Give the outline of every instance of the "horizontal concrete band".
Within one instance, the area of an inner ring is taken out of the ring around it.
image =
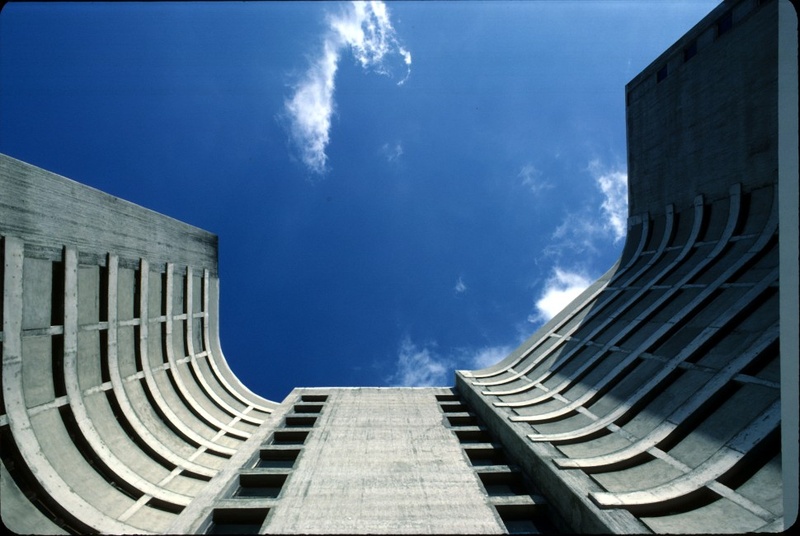
[[[3,233],[20,238],[28,245],[49,248],[72,247],[84,254],[106,255],[109,251],[123,258],[136,260],[144,258],[154,265],[168,262],[201,270],[207,269],[216,276],[218,241],[216,235],[55,174],[0,153],[0,227]]]

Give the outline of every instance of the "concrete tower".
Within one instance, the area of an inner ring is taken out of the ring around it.
[[[152,533],[383,534],[585,532],[640,533],[780,531],[797,517],[797,485],[797,18],[788,1],[735,0],[723,3],[626,86],[630,212],[627,243],[617,264],[506,359],[484,370],[456,372],[454,388],[296,388],[281,404],[256,396],[231,373],[221,352],[218,333],[217,239],[214,235],[0,154],[0,249],[2,392],[0,407],[2,521],[17,533]]]

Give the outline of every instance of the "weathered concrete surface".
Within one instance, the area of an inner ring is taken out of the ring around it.
[[[720,5],[627,85],[630,212],[628,241],[621,261],[604,288],[589,289],[503,362],[481,371],[461,371],[455,387],[522,468],[539,484],[549,503],[578,532],[736,533],[778,531],[796,522],[797,496],[797,55],[779,53],[778,36],[796,51],[797,19],[777,0],[730,0]]]
[[[446,390],[426,388],[355,388],[323,390],[330,395],[303,448],[303,452],[266,524],[266,534],[425,534],[487,533],[500,534],[505,532],[456,438],[447,427],[435,397]]]
[[[209,269],[213,275],[217,276],[217,236],[208,232],[5,155],[0,155],[0,222],[3,234],[15,236],[25,241],[27,248],[39,247],[51,251],[61,245],[75,248],[83,254],[104,256],[108,252],[132,259],[146,258],[153,264],[170,262],[199,269]]]
[[[691,205],[694,195],[702,192],[709,199],[725,197],[731,180],[740,181],[749,189],[773,183],[777,170],[778,132],[778,63],[777,0],[759,7],[756,0],[744,0],[721,4],[631,81],[626,87],[628,146],[629,206],[632,215],[648,211],[653,215],[664,211],[665,202],[674,203],[677,209]],[[717,25],[726,14],[730,17],[730,25],[721,35]]]

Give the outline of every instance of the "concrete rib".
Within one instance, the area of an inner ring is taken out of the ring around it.
[[[5,235],[4,313],[3,322],[4,339],[3,344],[3,398],[12,434],[17,447],[25,463],[36,476],[40,485],[49,498],[83,523],[100,532],[120,534],[150,533],[115,520],[96,508],[71,489],[48,460],[39,445],[39,440],[34,431],[25,406],[22,378],[22,356],[21,351],[22,311],[23,241]]]
[[[170,427],[194,444],[204,446],[210,451],[229,456],[234,454],[236,450],[216,443],[202,436],[186,424],[176,415],[162,395],[155,379],[149,363],[147,342],[148,328],[148,323],[143,323],[140,332],[140,352],[146,387],[155,402],[157,412],[163,415],[168,422]],[[149,270],[147,261],[142,258],[140,275],[141,281],[140,292],[144,301],[149,291]]]
[[[528,436],[531,440],[557,442],[579,439],[604,428],[624,415],[633,408],[635,404],[646,396],[663,381],[685,360],[697,352],[705,343],[722,329],[738,314],[747,307],[777,279],[777,268],[772,271],[760,282],[715,320],[714,324],[707,327],[675,356],[666,363],[639,388],[613,411],[587,426],[578,429],[556,434],[532,434]],[[620,375],[622,371],[656,341],[670,324],[666,324],[658,330],[590,389],[580,397],[558,410],[531,416],[510,417],[512,421],[533,423],[554,420],[565,416],[577,408],[585,405],[612,380]],[[702,299],[702,295],[683,309],[679,314],[692,310]],[[709,294],[715,290],[710,288]]]
[[[523,377],[528,375],[532,371],[542,362],[554,352],[569,341],[570,336],[596,317],[600,317],[612,300],[650,269],[658,261],[665,250],[673,233],[674,215],[673,205],[668,205],[666,212],[665,227],[660,244],[656,251],[644,265],[620,286],[612,290],[608,289],[612,282],[618,280],[620,274],[615,274],[609,282],[592,295],[596,297],[604,292],[609,293],[610,297],[597,306],[592,308],[582,322],[578,323],[565,333],[558,333],[562,338],[531,363],[527,364],[523,370],[516,372],[512,377],[508,377],[496,382],[488,382],[475,385],[492,386],[502,385]],[[646,240],[642,239],[637,250],[640,256]],[[623,310],[636,301],[630,300],[623,306]],[[568,319],[578,313],[580,309],[575,309]],[[492,393],[494,395],[495,391],[487,390],[484,394]],[[632,262],[627,267],[632,267],[636,263]],[[576,352],[579,347],[570,352]]]
[[[172,504],[182,506],[189,504],[191,497],[158,487],[133,471],[111,451],[96,429],[87,412],[79,385],[77,370],[78,349],[77,344],[77,314],[78,310],[77,289],[77,250],[70,248],[65,248],[64,262],[65,266],[64,331],[64,357],[63,361],[66,392],[69,401],[69,405],[81,434],[100,461],[117,477],[143,493]]]
[[[565,380],[546,394],[537,398],[506,404],[515,407],[529,406],[540,403],[557,393],[561,393],[573,383],[575,379],[600,359],[604,352],[665,303],[687,283],[711,263],[726,247],[738,222],[740,199],[740,195],[732,195],[728,221],[722,235],[713,249],[676,283],[660,297],[652,302],[648,308],[606,343],[601,350],[583,362],[581,366]],[[709,296],[740,268],[764,249],[777,228],[777,216],[776,205],[773,203],[773,210],[758,240],[740,257],[712,283],[706,286],[694,299],[671,318],[669,323],[663,324],[626,358],[622,363],[630,363],[639,354],[645,351],[677,323],[702,304],[704,299]],[[537,422],[527,418],[513,417],[512,420],[524,420],[528,422]],[[533,419],[538,416],[529,416]],[[614,370],[620,370],[619,366]]]
[[[164,443],[154,436],[139,418],[130,401],[120,373],[118,358],[116,308],[118,256],[114,255],[109,255],[107,264],[108,268],[108,369],[113,393],[117,402],[122,410],[124,417],[142,441],[152,450],[170,463],[182,469],[203,476],[212,477],[217,473],[213,469],[188,461],[168,448]],[[140,330],[147,325],[148,313],[145,293],[140,292]]]
[[[252,434],[231,427],[227,424],[220,421],[206,410],[202,406],[189,391],[183,380],[180,368],[174,355],[173,342],[173,323],[175,317],[172,310],[173,304],[174,266],[171,262],[167,266],[166,330],[167,336],[166,353],[170,367],[169,371],[176,386],[181,399],[190,409],[209,425],[239,439],[246,440]]]
[[[648,292],[652,286],[666,277],[684,260],[692,249],[701,229],[704,206],[701,195],[695,199],[693,225],[690,236],[680,253],[666,266],[649,280],[647,284],[640,289],[620,307],[606,317],[602,323],[597,326],[585,336],[583,340],[591,340],[614,323],[620,315],[638,303],[644,294]],[[582,344],[577,346],[563,356],[539,377],[530,384],[514,389],[502,391],[485,391],[481,394],[495,396],[504,396],[522,393],[538,387],[583,348]],[[547,394],[520,402],[508,402],[497,401],[493,404],[498,407],[516,407],[534,404],[552,397],[549,389]],[[638,326],[637,318],[617,333],[607,346],[612,346],[618,340]],[[601,355],[606,350],[600,350],[594,356]]]
[[[708,485],[729,471],[751,450],[768,435],[780,426],[780,400],[776,400],[748,426],[727,442],[721,449],[692,471],[662,485],[642,490],[612,493],[608,492],[591,492],[590,497],[598,506],[606,508],[632,507],[658,504],[684,496]]]
[[[712,379],[668,416],[664,421],[644,437],[627,447],[610,453],[598,456],[578,458],[556,458],[552,461],[561,468],[578,468],[582,469],[610,467],[632,459],[646,452],[663,441],[689,417],[704,405],[711,397],[715,393],[733,379],[762,352],[777,340],[780,332],[776,323],[760,337],[746,350],[717,373]],[[626,406],[630,406],[630,402],[626,402]]]
[[[243,421],[257,425],[261,425],[262,420],[247,415],[240,410],[231,406],[217,395],[213,388],[209,385],[197,364],[196,359],[197,353],[194,347],[193,333],[194,329],[194,323],[191,317],[186,322],[185,338],[190,357],[189,364],[194,372],[194,376],[204,394],[214,402],[219,407],[233,417],[238,417]],[[186,295],[187,311],[190,316],[193,310],[194,293],[192,284],[193,272],[191,267],[186,267]]]

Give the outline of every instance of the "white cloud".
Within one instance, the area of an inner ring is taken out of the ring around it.
[[[535,168],[536,167],[529,163],[523,166],[518,174],[518,178],[520,178],[523,185],[529,188],[533,194],[537,194],[546,189],[549,189],[553,187],[551,183],[541,180],[541,172]]]
[[[509,355],[514,349],[510,346],[493,346],[482,348],[473,354],[470,359],[470,368],[477,369],[481,369],[486,368],[497,363]]]
[[[370,2],[350,2],[339,15],[328,16],[328,29],[324,37],[321,51],[311,63],[292,95],[285,103],[285,110],[289,117],[291,137],[298,149],[303,162],[313,173],[322,174],[327,170],[326,149],[330,140],[331,118],[334,112],[335,75],[342,52],[349,48],[357,61],[364,69],[371,69],[381,74],[389,75],[389,69],[385,62],[386,57],[395,53],[401,56],[406,69],[406,75],[398,84],[403,84],[410,74],[411,54],[399,44],[386,7],[382,1]]]
[[[453,361],[437,355],[432,348],[419,348],[407,336],[401,343],[398,353],[395,372],[389,381],[396,385],[407,387],[442,386],[450,385],[452,382],[451,373],[453,366]]]
[[[613,232],[615,244],[626,236],[627,228],[628,204],[627,173],[619,170],[607,170],[602,168],[596,159],[589,164],[589,169],[605,198],[601,206],[605,219],[605,226]]]
[[[454,290],[457,294],[461,294],[467,291],[467,287],[463,280],[461,276],[460,275],[455,285]]]
[[[382,146],[381,151],[386,158],[388,162],[392,163],[398,160],[404,153],[402,144],[399,142],[392,144],[386,143]]]
[[[535,303],[537,313],[529,317],[530,323],[547,322],[572,301],[592,283],[593,279],[578,271],[568,271],[556,266],[551,277],[547,280],[540,296]]]
[[[395,370],[387,382],[393,385],[411,387],[440,386],[452,385],[455,369],[467,369],[472,370],[485,368],[498,362],[503,359],[514,349],[510,346],[489,346],[477,349],[468,349],[462,348],[450,350],[449,355],[440,354],[435,343],[429,344],[421,347],[412,342],[410,338],[406,337],[401,342],[395,364]]]

